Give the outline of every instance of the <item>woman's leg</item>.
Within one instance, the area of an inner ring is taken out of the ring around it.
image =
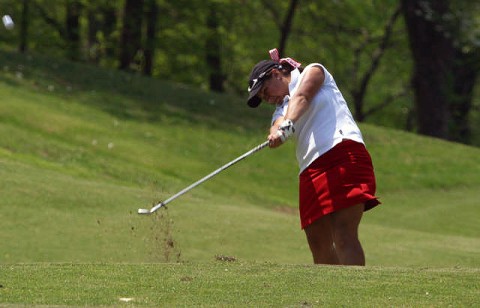
[[[333,235],[336,251],[340,264],[347,265],[365,265],[365,259],[364,252],[358,237],[358,227],[364,211],[364,204],[359,204],[348,208],[340,210],[331,214],[331,220],[333,232]]]
[[[333,233],[333,228],[331,219],[330,215],[322,217],[311,224],[304,229],[313,258],[315,264],[339,264],[339,260],[336,253],[335,249]]]

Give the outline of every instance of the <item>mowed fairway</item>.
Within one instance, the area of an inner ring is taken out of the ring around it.
[[[417,307],[458,306],[473,307],[478,304],[479,270],[462,268],[442,269],[373,267],[363,268],[346,268],[242,262],[205,264],[196,262],[183,264],[40,264],[5,265],[0,267],[9,284],[2,293],[9,303],[27,303],[36,305],[97,306],[129,306],[170,307],[174,306],[191,307],[203,306],[234,307],[301,307],[330,306],[371,307],[400,306]]]
[[[238,98],[213,94],[179,85],[37,57],[22,57],[1,51],[0,59],[5,65],[0,76],[0,306],[19,305],[60,306],[284,306],[475,306],[480,304],[480,214],[480,149],[367,125],[361,126],[376,169],[381,206],[365,214],[359,233],[366,252],[367,268],[313,266],[304,235],[300,229],[296,207],[297,195],[297,168],[291,143],[277,150],[264,149],[201,185],[151,216],[138,216],[135,211],[165,199],[262,142],[268,128],[270,110],[262,107],[254,113]]]

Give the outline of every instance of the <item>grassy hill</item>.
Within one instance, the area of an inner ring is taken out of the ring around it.
[[[262,142],[265,138],[271,111],[265,107],[255,110],[247,109],[243,100],[170,83],[38,56],[22,56],[7,52],[0,52],[0,269],[0,304],[79,305],[116,305],[122,293],[136,293],[134,303],[141,305],[190,305],[202,303],[208,305],[274,306],[375,304],[380,305],[469,305],[478,301],[479,290],[480,244],[479,210],[480,190],[480,149],[367,125],[360,125],[376,168],[379,195],[383,205],[365,214],[360,230],[368,265],[364,270],[309,266],[311,258],[297,215],[297,168],[291,143],[276,150],[265,149],[176,200],[152,217],[138,216],[136,210],[166,198]],[[318,288],[305,284],[312,275],[349,288],[349,277],[362,285],[354,297],[346,299],[333,288],[317,294]],[[105,297],[96,298],[81,291],[101,283]],[[71,286],[62,286],[62,277],[71,280],[79,272],[88,277]],[[383,277],[392,295],[374,290],[377,281]],[[432,287],[437,297],[425,297],[424,287],[431,284],[429,278],[440,279]],[[262,284],[267,291],[262,296],[250,298],[247,291],[258,289]],[[148,279],[142,292],[129,288],[129,282],[142,284],[142,278]],[[41,297],[35,297],[44,284],[52,291]],[[160,287],[169,289],[162,302],[158,295]],[[201,284],[213,288],[205,298]],[[292,282],[293,286],[278,285],[281,279]],[[112,274],[116,281],[105,279],[104,272]],[[238,290],[238,302],[228,292]],[[368,303],[365,292],[378,300]],[[301,297],[294,286],[305,288]],[[417,287],[417,296],[407,297]],[[445,292],[447,281],[453,291]],[[215,284],[216,279],[232,281]],[[229,270],[240,276],[232,279]],[[264,273],[260,278],[252,273]]]

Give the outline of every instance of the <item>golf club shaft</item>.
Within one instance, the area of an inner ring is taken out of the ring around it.
[[[228,168],[236,163],[253,154],[268,146],[269,142],[270,141],[266,141],[259,145],[242,155],[214,171],[203,178],[192,184],[164,201],[159,203],[150,209],[149,213],[153,213],[161,207],[166,205],[170,202],[189,191],[204,182],[213,177],[222,171]]]

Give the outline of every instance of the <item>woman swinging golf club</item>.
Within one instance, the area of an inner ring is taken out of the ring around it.
[[[300,169],[299,184],[299,202],[301,225],[305,232],[315,264],[365,265],[365,256],[358,237],[358,227],[364,211],[371,209],[380,203],[375,196],[376,186],[373,165],[369,154],[364,145],[362,135],[351,114],[345,101],[332,76],[323,65],[315,62],[304,67],[291,58],[280,59],[277,49],[271,49],[270,54],[271,60],[263,60],[255,65],[250,75],[248,105],[255,109],[263,100],[276,107],[272,119],[272,123],[268,139],[270,148],[277,148],[290,138],[296,142],[296,155]]]

